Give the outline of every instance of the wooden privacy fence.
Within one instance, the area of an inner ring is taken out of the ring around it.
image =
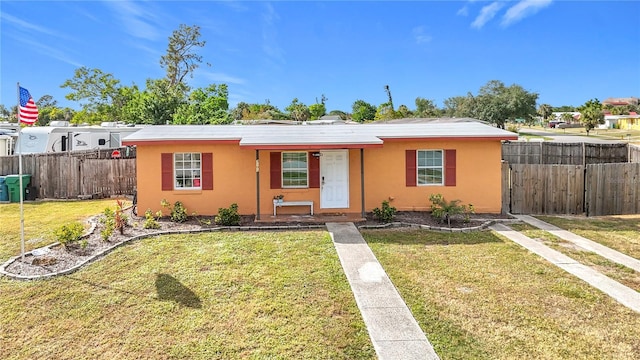
[[[624,163],[629,161],[630,155],[629,145],[623,143],[570,143],[548,142],[505,142],[502,146],[502,159],[510,164],[552,164],[575,165],[583,165],[605,163]]]
[[[518,164],[511,164],[503,163],[502,183],[503,187],[503,211],[509,211],[516,214],[580,214],[584,213],[588,216],[623,214],[635,214],[640,213],[640,163],[624,163],[580,165]]]
[[[640,146],[629,144],[629,162],[634,163],[640,163]]]
[[[128,150],[124,148],[120,150],[120,158],[111,158],[113,150],[101,150],[61,153],[31,154],[22,156],[23,168],[23,174],[31,174],[31,187],[33,187],[38,198],[70,199],[85,196],[100,197],[105,196],[133,194],[136,184],[136,167],[135,150]],[[19,170],[18,156],[0,157],[0,176],[18,174]]]
[[[585,191],[586,205],[586,212],[587,216],[591,216],[617,214],[636,214],[640,213],[640,163],[629,163],[625,164],[606,164],[588,165],[585,180],[586,187]]]

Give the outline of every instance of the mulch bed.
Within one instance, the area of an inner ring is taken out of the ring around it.
[[[124,236],[115,231],[108,241],[104,241],[101,236],[103,226],[99,220],[102,214],[91,219],[93,230],[84,238],[87,242],[86,247],[82,248],[77,243],[66,248],[59,244],[54,244],[31,252],[25,255],[24,261],[18,259],[8,264],[3,270],[9,275],[15,275],[23,279],[50,277],[81,266],[91,261],[98,255],[108,252],[132,238],[153,236],[169,231],[177,231],[194,232],[203,231],[220,227],[215,224],[213,216],[205,216],[191,217],[183,223],[176,223],[167,218],[162,218],[158,220],[161,229],[143,229],[144,217],[134,216],[129,209],[124,212],[129,216],[131,226],[126,227]],[[240,229],[250,230],[288,228],[322,226],[325,222],[280,222],[276,223],[266,222],[255,222],[255,216],[241,216]],[[440,223],[426,212],[397,212],[394,223],[425,225],[432,227],[448,227],[447,223]],[[495,214],[473,214],[467,222],[457,218],[451,221],[451,228],[464,228],[480,226],[489,220],[506,219],[510,216]],[[375,227],[382,224],[374,219],[373,214],[367,214],[366,221],[357,223],[357,226]]]

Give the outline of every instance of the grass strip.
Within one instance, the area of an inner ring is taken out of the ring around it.
[[[640,353],[640,316],[594,288],[511,242],[489,231],[469,233],[447,233],[413,230],[369,230],[362,233],[442,359],[573,359],[577,358],[598,359],[636,359]]]

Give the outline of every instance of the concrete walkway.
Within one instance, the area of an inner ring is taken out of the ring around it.
[[[382,360],[399,359],[407,360],[416,359],[439,359],[433,348],[385,272],[353,223],[327,223],[326,226],[331,235],[340,260],[367,328],[378,358]]]
[[[623,305],[639,313],[640,313],[640,293],[615,281],[587,266],[577,262],[573,259],[534,240],[502,224],[496,224],[489,227],[491,229],[517,243],[528,250],[577,277],[610,296]]]
[[[535,218],[527,215],[513,215],[517,218],[533,226],[546,231],[564,240],[571,242],[576,245],[585,250],[593,252],[612,261],[630,268],[640,273],[640,260],[619,252],[588,239]]]

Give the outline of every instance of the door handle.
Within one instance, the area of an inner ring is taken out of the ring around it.
[[[321,178],[321,184],[324,185],[325,181],[325,179],[323,175]]]

